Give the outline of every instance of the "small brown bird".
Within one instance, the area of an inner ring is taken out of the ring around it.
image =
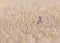
[[[40,15],[38,18],[38,22],[36,23],[40,23],[42,21],[42,17]]]

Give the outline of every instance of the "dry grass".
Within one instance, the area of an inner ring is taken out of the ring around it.
[[[4,2],[4,0],[1,2],[0,9],[0,43],[60,43],[60,2],[59,4],[60,1],[58,0],[57,1],[53,0],[5,0]],[[37,17],[41,16],[42,20],[41,22],[37,23],[39,20],[39,18]]]

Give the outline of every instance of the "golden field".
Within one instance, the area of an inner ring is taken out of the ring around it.
[[[60,0],[0,0],[0,43],[60,43]],[[40,22],[39,19],[39,15],[41,17],[41,21]],[[39,23],[37,22],[39,21]]]

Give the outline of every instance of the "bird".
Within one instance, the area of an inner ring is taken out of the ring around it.
[[[41,24],[42,18],[40,15],[38,18],[38,23],[37,21],[38,25],[40,22]]]

